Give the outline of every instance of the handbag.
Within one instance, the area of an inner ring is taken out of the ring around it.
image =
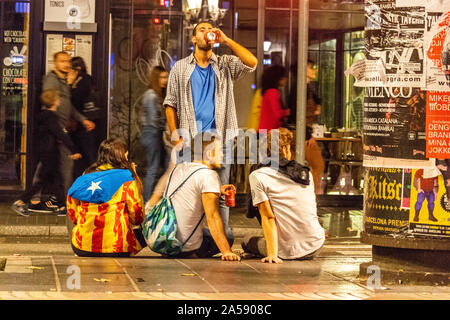
[[[176,214],[172,203],[171,198],[186,182],[190,177],[198,171],[206,168],[199,168],[192,173],[172,192],[170,196],[167,196],[168,190],[173,173],[176,168],[175,166],[170,175],[164,196],[150,211],[148,215],[146,215],[143,227],[143,234],[149,248],[154,252],[169,256],[175,256],[181,253],[184,246],[190,239],[197,229],[204,217],[204,213],[189,237],[182,243],[176,238],[177,228]]]

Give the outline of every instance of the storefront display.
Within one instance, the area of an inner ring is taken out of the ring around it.
[[[19,7],[16,1],[0,2],[0,28],[1,32],[0,39],[0,69],[1,73],[0,84],[0,190],[4,188],[15,188],[19,190],[25,186],[25,182],[27,129],[28,87],[29,43],[29,2],[21,2]]]

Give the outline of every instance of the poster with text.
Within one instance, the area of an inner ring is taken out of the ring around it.
[[[427,96],[426,127],[426,153],[427,157],[442,159],[450,159],[450,92],[428,91]]]
[[[1,91],[3,95],[17,94],[17,92],[27,87],[28,79],[27,68],[23,67],[26,65],[28,59],[27,34],[24,30],[4,29],[3,31],[0,49],[1,77]]]
[[[410,230],[415,234],[443,237],[450,237],[450,212],[449,195],[450,187],[446,186],[446,182],[441,170],[436,166],[431,168],[413,170],[411,185],[411,201],[409,223]]]
[[[416,168],[432,166],[430,160],[426,155],[425,123],[426,111],[426,93],[418,88],[405,87],[401,88],[385,87],[366,87],[365,90],[363,128],[364,132],[363,149],[363,162],[366,167]]]
[[[440,12],[427,11],[427,22],[424,42],[426,77],[426,90],[445,91],[450,91],[450,24],[450,1],[447,1],[447,12],[442,12],[443,8],[431,10],[439,10]]]
[[[403,169],[387,168],[367,168],[364,181],[364,229],[367,233],[374,234],[397,234],[407,232],[409,221],[409,209],[402,208],[403,188],[403,179],[404,181]]]
[[[396,7],[395,0],[381,0],[366,2],[365,15],[366,24],[365,29],[365,44],[366,68],[364,85],[378,87],[423,87],[425,82],[424,75],[424,64],[423,43],[425,28],[425,11],[424,7],[416,7],[410,8]]]

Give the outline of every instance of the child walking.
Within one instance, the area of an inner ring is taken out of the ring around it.
[[[71,150],[72,154],[70,158],[74,160],[81,158],[81,154],[77,152],[75,145],[72,142],[66,130],[61,127],[58,116],[56,112],[60,104],[59,92],[56,90],[45,90],[41,96],[41,100],[43,107],[38,118],[38,131],[39,141],[38,150],[39,160],[34,180],[31,188],[22,194],[19,200],[13,202],[12,209],[18,214],[24,216],[29,216],[28,208],[33,195],[42,190],[45,186],[51,186],[49,189],[53,190],[56,197],[57,207],[55,213],[62,215],[66,213],[65,204],[65,197],[61,174],[59,170],[59,157],[58,144],[63,143]]]

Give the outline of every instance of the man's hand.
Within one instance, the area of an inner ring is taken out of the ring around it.
[[[226,261],[240,261],[240,257],[232,252],[227,252],[223,254],[222,255],[221,260]]]
[[[226,43],[229,38],[227,37],[223,31],[218,28],[214,28],[213,27],[212,32],[214,32],[219,35],[218,36],[214,42],[215,43]]]
[[[183,147],[183,141],[182,137],[177,138],[179,139],[175,139],[171,140],[171,144],[176,148],[176,150],[180,151]]]
[[[236,189],[234,185],[230,184],[225,185],[221,186],[220,191],[222,195],[227,195],[230,191],[234,191],[232,192],[236,193]]]
[[[75,69],[70,69],[70,70],[67,74],[67,83],[70,85],[72,85],[74,81],[75,81],[78,76],[78,71],[74,70]]]
[[[83,122],[82,123],[85,128],[88,132],[93,130],[94,128],[95,130],[95,123],[91,122],[93,121],[87,120],[83,120]]]
[[[261,262],[265,263],[265,262],[269,263],[273,263],[280,264],[284,262],[279,258],[275,256],[270,255],[266,257],[262,259],[261,258]]]

